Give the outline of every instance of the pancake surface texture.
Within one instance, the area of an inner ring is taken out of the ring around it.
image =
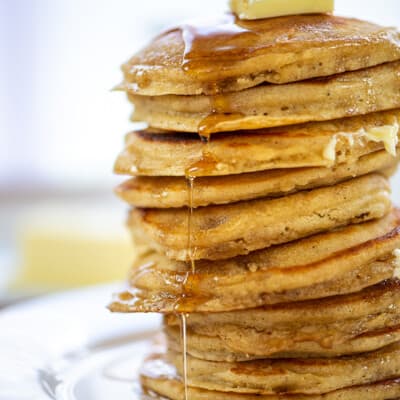
[[[393,132],[393,149],[387,148],[393,156],[396,149],[396,134],[398,142],[399,132],[400,109],[339,120],[252,131],[240,131],[236,133],[224,133],[211,138],[209,143],[203,143],[197,135],[160,132],[151,130],[127,134],[125,148],[115,163],[115,172],[122,174],[148,176],[216,176],[268,170],[308,167],[331,167],[339,164],[354,162],[360,157],[385,148],[382,140],[372,140],[368,134],[381,129],[387,129]]]
[[[171,95],[150,97],[129,94],[129,99],[135,106],[133,121],[147,121],[151,127],[186,132],[198,132],[204,136],[219,132],[265,128],[290,125],[313,121],[324,121],[383,111],[400,107],[400,62],[394,62],[362,70],[309,81],[304,81],[282,85],[263,85],[237,92],[211,96],[181,96]]]
[[[295,302],[240,311],[220,313],[193,313],[187,315],[187,353],[195,357],[213,361],[247,361],[252,359],[275,358],[333,357],[375,350],[400,340],[400,315],[398,311],[400,304],[400,285],[398,280],[390,280],[352,294],[301,302]],[[180,319],[174,314],[168,314],[165,319],[165,328],[168,339],[168,346],[175,351],[181,351],[180,330]]]
[[[231,13],[208,21],[192,21],[159,35],[146,47],[122,66],[125,80],[121,87],[125,90],[143,95],[154,95],[173,94],[188,95],[211,94],[241,90],[267,82],[278,84],[337,74],[348,71],[361,69],[400,59],[400,34],[395,28],[386,28],[364,21],[327,15],[313,15],[284,17],[254,21],[239,21]]]
[[[242,254],[300,238],[353,223],[361,222],[382,217],[391,210],[390,192],[387,180],[382,175],[372,174],[332,186],[294,194],[276,199],[261,199],[220,206],[212,206],[194,209],[191,221],[192,233],[191,242],[195,252],[191,256],[188,252],[187,242],[188,228],[188,213],[186,209],[135,209],[131,211],[128,224],[134,235],[146,237],[157,248],[161,249],[168,257],[179,260],[200,259],[209,259],[213,260],[233,257]]]
[[[211,177],[199,177],[194,180],[192,200],[188,194],[188,183],[185,177],[147,177],[141,176],[135,177],[123,183],[116,188],[116,194],[127,203],[142,208],[175,208],[191,206],[195,208],[215,204],[227,204],[245,200],[249,200],[264,197],[280,197],[304,190],[337,184],[343,181],[377,171],[388,177],[393,173],[398,164],[399,156],[394,157],[385,150],[380,150],[364,156],[356,161],[340,164],[334,168],[316,167],[285,169],[280,169],[243,174]]]
[[[205,260],[197,261],[195,274],[188,274],[188,267],[186,263],[172,261],[158,253],[150,253],[142,259],[141,267],[133,269],[131,278],[132,292],[123,293],[115,298],[111,306],[111,310],[123,312],[219,312],[258,307],[262,305],[321,298],[335,295],[355,292],[393,277],[396,269],[396,259],[393,253],[395,249],[400,248],[400,213],[396,210],[384,218],[362,224],[351,225],[341,229],[251,253],[246,256],[211,262]]]
[[[349,358],[343,358],[327,360],[313,359],[300,361],[296,360],[280,361],[269,360],[236,364],[206,362],[188,357],[188,367],[194,377],[189,379],[189,399],[233,399],[254,400],[258,399],[273,400],[320,400],[324,399],[337,400],[380,400],[397,399],[400,395],[400,385],[396,378],[399,373],[399,353],[398,345],[393,345],[379,351]],[[173,400],[183,400],[183,386],[181,377],[174,363],[169,360],[174,357],[161,352],[152,355],[145,362],[141,372],[141,380],[145,388]],[[331,391],[325,391],[329,388],[337,388]]]

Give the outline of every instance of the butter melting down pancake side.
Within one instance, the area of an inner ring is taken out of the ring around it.
[[[240,311],[216,313],[192,313],[187,315],[187,353],[195,357],[213,361],[244,361],[267,358],[291,358],[332,357],[372,351],[398,341],[400,337],[400,280],[393,279],[352,294],[299,302],[295,302]],[[174,314],[168,314],[164,320],[164,327],[168,340],[168,348],[178,352],[181,351],[179,325],[179,318]]]
[[[216,176],[251,172],[274,169],[312,167],[331,167],[338,164],[354,162],[360,157],[385,147],[392,155],[395,151],[399,135],[400,109],[326,122],[309,123],[300,125],[250,131],[223,133],[213,136],[208,143],[203,143],[197,134],[188,134],[170,133],[153,129],[127,134],[125,149],[115,162],[115,172],[121,174],[147,176]],[[384,130],[384,136],[390,138],[386,143],[376,138],[377,130]]]
[[[400,107],[400,62],[394,62],[363,70],[313,80],[281,85],[263,85],[237,92],[211,96],[179,96],[175,95],[155,96],[142,96],[129,94],[129,99],[135,105],[133,121],[146,121],[151,127],[184,132],[198,132],[203,136],[208,136],[213,133],[249,129],[254,129],[290,125],[313,121],[324,121],[388,110]]]
[[[400,59],[400,34],[395,28],[385,28],[365,21],[322,14],[272,18],[254,21],[243,21],[236,19],[231,13],[208,20],[190,21],[182,26],[174,28],[156,37],[151,43],[122,66],[124,81],[119,88],[143,95],[183,94],[211,94],[243,90],[267,82],[280,84],[361,69]]]
[[[332,168],[321,167],[305,168],[282,169],[216,177],[197,177],[193,183],[193,194],[191,204],[193,208],[215,204],[227,204],[245,200],[249,200],[264,197],[278,197],[291,194],[299,191],[337,184],[342,181],[374,172],[379,172],[388,177],[393,174],[397,167],[400,156],[394,157],[384,150],[380,150],[364,156],[354,162],[344,163]],[[119,185],[115,191],[120,198],[131,205],[144,208],[176,208],[189,206],[188,186],[187,179],[183,177],[149,177],[139,176],[131,179]]]
[[[355,292],[393,277],[396,270],[394,250],[400,247],[400,215],[397,209],[384,218],[361,224],[352,225],[282,245],[260,250],[241,257],[211,262],[204,260],[197,261],[195,273],[187,275],[188,267],[186,263],[173,261],[160,254],[151,252],[141,260],[141,267],[133,268],[130,282],[131,290],[115,296],[114,300],[110,307],[112,311],[129,312],[215,312],[230,311],[258,307],[263,305],[299,301]]]
[[[173,209],[133,209],[130,213],[128,224],[133,236],[147,239],[151,245],[163,252],[170,258],[185,261],[203,259],[214,260],[228,258],[260,249],[294,240],[320,232],[340,227],[352,223],[356,223],[382,217],[391,211],[389,182],[380,174],[371,174],[332,186],[300,192],[280,198],[245,201],[227,205],[202,207],[194,209],[191,218],[191,243],[194,254],[189,254],[187,246],[188,222],[187,208]]]

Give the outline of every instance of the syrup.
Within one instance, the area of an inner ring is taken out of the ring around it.
[[[182,32],[184,44],[184,54],[182,65],[184,71],[208,82],[215,77],[215,82],[233,75],[227,71],[234,71],[235,62],[242,62],[249,58],[265,53],[273,48],[275,53],[281,48],[295,46],[298,42],[305,43],[320,41],[337,43],[338,35],[338,29],[341,23],[340,19],[333,19],[327,15],[303,15],[287,17],[271,18],[260,20],[241,20],[232,13],[228,13],[218,17],[204,20],[191,21],[177,28]],[[216,89],[218,93],[218,83]]]
[[[195,253],[195,249],[193,246],[193,234],[192,230],[193,210],[193,202],[194,188],[194,184],[195,176],[187,176],[188,190],[188,227],[187,242],[187,246],[188,254],[191,266],[191,271],[193,275],[195,272],[195,258],[194,260]]]
[[[250,26],[240,21],[232,14],[226,14],[221,17],[211,20],[197,21],[189,22],[181,27],[182,35],[185,47],[182,65],[185,72],[192,73],[198,73],[202,69],[211,69],[212,65],[207,65],[216,60],[228,60],[238,59],[249,53],[250,49],[247,49],[245,43],[249,42],[256,42],[258,35],[256,31],[251,30]]]
[[[238,113],[220,113],[212,112],[207,116],[200,121],[198,127],[198,131],[202,138],[203,137],[209,138],[211,133],[221,131],[218,127],[221,124],[229,122],[234,122],[240,120],[244,118],[244,114]]]
[[[186,308],[188,304],[188,295],[193,289],[193,285],[196,280],[196,265],[195,260],[196,248],[194,245],[193,218],[194,210],[194,190],[195,180],[197,176],[203,176],[208,174],[216,168],[216,161],[210,152],[210,135],[203,135],[199,130],[200,138],[204,143],[205,141],[201,159],[189,166],[186,172],[186,177],[188,189],[188,210],[187,253],[190,265],[183,281],[181,296],[177,303],[176,308],[179,313],[180,310],[181,340],[183,363],[184,400],[188,400],[187,363],[187,326],[186,322],[187,316],[182,310],[182,307]],[[225,106],[225,104],[216,104],[216,108]]]
[[[181,313],[180,315],[180,319],[181,323],[180,322],[181,332],[181,344],[182,348],[183,366],[183,372],[184,392],[184,399],[187,400],[189,399],[188,394],[188,382],[187,355],[187,328],[186,319],[187,317],[185,313]]]

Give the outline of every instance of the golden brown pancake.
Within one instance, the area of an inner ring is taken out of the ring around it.
[[[177,208],[191,205],[195,208],[215,204],[225,204],[264,197],[279,197],[300,191],[325,186],[334,185],[345,180],[374,172],[378,172],[388,177],[395,172],[400,156],[394,157],[384,150],[368,154],[353,162],[340,164],[332,168],[320,167],[284,169],[264,171],[234,175],[196,178],[193,182],[191,196],[187,179],[183,177],[147,177],[141,176],[132,178],[119,185],[115,191],[120,198],[131,205],[146,208]]]
[[[358,355],[327,359],[309,358],[311,359],[261,360],[242,362],[216,362],[198,359],[190,356],[187,357],[188,367],[188,384],[193,387],[224,392],[272,395],[279,393],[292,394],[322,394],[347,387],[371,383],[383,380],[396,378],[400,376],[400,344],[397,343],[375,351]],[[171,351],[163,356],[176,367],[180,376],[182,376],[182,354]]]
[[[254,400],[259,399],[274,400],[380,400],[397,399],[400,395],[400,383],[396,380],[400,373],[399,345],[395,344],[378,351],[355,356],[332,359],[286,360],[267,360],[242,363],[216,363],[188,357],[188,398],[192,400],[220,400],[233,399]],[[147,358],[141,370],[141,379],[144,389],[173,400],[184,400],[184,389],[180,363],[182,356],[171,354],[167,355],[162,349],[156,348],[156,352]]]
[[[135,106],[133,121],[146,121],[151,127],[184,132],[198,132],[204,136],[219,132],[276,127],[314,121],[324,121],[388,110],[400,107],[400,62],[394,62],[367,69],[319,79],[279,85],[263,85],[237,92],[211,96],[179,96],[175,95],[155,96],[144,96],[129,94],[129,99]]]
[[[193,388],[189,388],[188,393],[190,400],[394,400],[399,399],[400,393],[400,379],[395,379],[382,382],[342,389],[337,391],[322,395],[248,395],[211,391]],[[161,375],[146,375],[142,374],[142,381],[145,386],[144,391],[141,397],[142,400],[164,400],[168,399],[173,400],[184,400],[184,388],[181,378]]]
[[[387,179],[378,174],[370,174],[332,186],[301,192],[275,199],[259,199],[218,206],[211,206],[194,209],[191,216],[186,208],[174,209],[133,209],[130,213],[128,224],[133,236],[147,239],[150,244],[171,258],[186,261],[190,259],[207,259],[214,260],[233,257],[242,254],[247,254],[252,251],[287,242],[317,233],[346,225],[383,217],[391,210],[390,191]],[[189,222],[191,234],[188,234]]]
[[[214,176],[245,173],[265,170],[308,167],[330,167],[343,163],[353,162],[362,156],[384,148],[383,142],[369,140],[365,133],[372,131],[377,127],[388,126],[398,130],[400,118],[400,109],[326,122],[309,123],[300,125],[251,131],[240,131],[236,133],[222,133],[211,138],[210,143],[203,143],[197,134],[162,133],[152,130],[131,133],[127,135],[125,149],[116,161],[115,172],[120,174],[152,176]]]
[[[284,83],[340,73],[351,70],[356,70],[400,59],[400,33],[393,28],[385,28],[365,21],[328,15],[313,15],[282,17],[255,21],[237,21],[233,15],[228,14],[205,21],[192,21],[161,34],[122,67],[125,79],[120,88],[143,95],[184,94],[211,94],[241,90],[258,85],[264,82]]]
[[[308,301],[283,304],[239,311],[219,313],[192,313],[186,315],[187,337],[187,352],[194,357],[214,361],[246,361],[254,359],[273,358],[335,357],[349,354],[373,351],[400,340],[400,281],[396,279],[386,281],[357,293]],[[168,314],[165,319],[165,329],[168,339],[168,348],[177,351],[181,351],[180,318],[174,314]]]
[[[268,248],[235,258],[211,262],[204,260],[196,261],[194,273],[190,272],[190,265],[183,262],[174,262],[158,253],[150,253],[141,259],[141,266],[133,269],[130,281],[131,290],[116,296],[110,307],[112,311],[123,312],[218,312],[260,307],[264,305],[312,299],[356,292],[385,280],[393,277],[396,266],[393,251],[400,247],[400,212],[396,210],[384,218],[346,227],[282,245]]]

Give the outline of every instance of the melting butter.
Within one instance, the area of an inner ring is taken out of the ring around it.
[[[324,150],[323,157],[328,160],[334,162],[336,159],[336,151],[337,139],[337,135],[333,136],[328,144],[325,148]]]
[[[387,125],[371,128],[367,130],[362,130],[362,132],[369,141],[379,142],[383,142],[385,148],[391,155],[396,156],[396,148],[399,142],[398,137],[399,129],[399,125],[396,121],[393,125]]]
[[[230,0],[231,11],[238,15],[240,19],[250,20],[268,18],[289,15],[320,13],[332,13],[334,10],[334,0],[253,0]]]
[[[393,277],[396,278],[400,279],[400,249],[395,249],[397,250],[394,250],[393,254],[395,258],[394,259],[394,268]]]
[[[368,128],[369,129],[361,128],[357,132],[351,133],[341,132],[336,135],[334,135],[326,146],[323,153],[323,157],[327,160],[334,162],[336,159],[336,148],[339,136],[345,137],[348,141],[349,145],[353,146],[355,142],[354,138],[360,138],[364,137],[367,141],[382,142],[387,152],[393,156],[397,156],[397,147],[399,143],[399,124],[397,121],[392,124]]]

